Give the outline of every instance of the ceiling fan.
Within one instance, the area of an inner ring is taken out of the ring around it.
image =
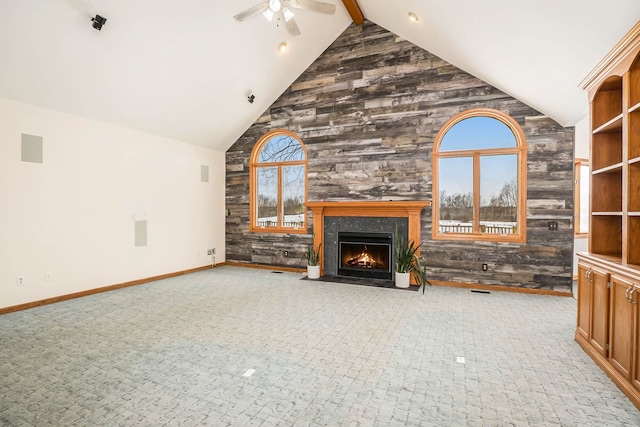
[[[315,0],[268,0],[250,8],[234,16],[234,19],[241,22],[248,19],[261,14],[269,21],[275,21],[284,22],[286,28],[290,35],[295,36],[299,35],[300,31],[294,20],[294,13],[292,9],[308,10],[328,14],[335,14],[335,5]]]

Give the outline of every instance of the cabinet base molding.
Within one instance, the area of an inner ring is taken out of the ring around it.
[[[640,409],[640,391],[637,389],[612,366],[607,359],[598,352],[583,336],[576,332],[575,336],[575,340],[581,347],[592,359],[611,379],[629,399],[634,404],[639,411]]]

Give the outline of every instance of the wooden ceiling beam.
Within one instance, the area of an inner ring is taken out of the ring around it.
[[[344,5],[349,13],[355,25],[362,25],[364,22],[364,16],[357,1],[358,0],[342,0]]]

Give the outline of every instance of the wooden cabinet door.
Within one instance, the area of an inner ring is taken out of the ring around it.
[[[577,333],[581,335],[586,340],[590,340],[591,326],[591,316],[592,294],[591,270],[590,266],[580,263],[578,266],[578,278],[577,283],[578,289],[577,302]]]
[[[591,323],[590,326],[590,343],[599,353],[606,357],[609,329],[609,290],[608,286],[609,278],[609,274],[602,270],[595,267],[591,269],[590,277],[592,285]]]
[[[634,354],[633,350],[635,330],[634,326],[635,320],[635,315],[637,304],[634,304],[629,301],[629,289],[633,287],[631,282],[622,277],[611,275],[611,300],[610,339],[609,360],[612,366],[620,372],[626,379],[631,380],[631,375],[632,363]]]
[[[635,292],[630,296],[635,303],[634,306],[635,313],[634,318],[634,336],[635,340],[633,343],[634,365],[632,380],[633,385],[640,391],[640,308],[637,307],[640,303],[640,284],[636,280]]]

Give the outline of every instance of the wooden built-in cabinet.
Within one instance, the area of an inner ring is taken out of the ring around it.
[[[590,343],[599,354],[606,355],[606,346],[608,342],[608,312],[609,308],[608,289],[608,274],[603,270],[589,264],[581,263],[578,268],[579,272],[578,279],[578,293],[583,297],[579,299],[578,312],[578,331],[586,341]]]
[[[611,309],[609,351],[608,357],[611,364],[625,379],[630,380],[633,367],[634,345],[634,332],[637,326],[635,321],[637,308],[637,303],[636,288],[632,281],[624,277],[612,275],[610,281],[610,305]]]
[[[640,21],[583,82],[584,89],[588,91],[590,103],[591,144],[590,159],[591,175],[589,253],[578,253],[578,308],[576,340],[583,348],[616,383],[640,410],[640,311],[638,307],[640,288]]]
[[[640,312],[638,305],[640,298],[640,272],[625,268],[613,262],[600,259],[596,255],[580,254],[580,261],[578,267],[578,299],[576,340],[582,347],[618,385],[640,410]]]

